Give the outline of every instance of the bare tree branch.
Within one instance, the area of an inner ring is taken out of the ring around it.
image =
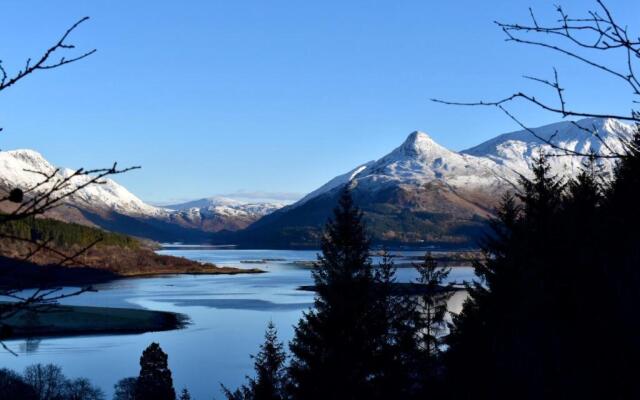
[[[571,18],[559,5],[555,8],[560,18],[548,25],[541,24],[532,9],[529,9],[531,24],[518,24],[495,22],[506,35],[506,41],[546,48],[579,61],[626,83],[634,97],[640,97],[640,81],[635,71],[640,58],[640,38],[632,39],[627,29],[618,23],[602,0],[596,0],[598,10],[588,12],[588,18]],[[559,115],[563,118],[569,117],[613,119],[640,124],[640,114],[632,111],[629,115],[583,111],[568,108],[564,94],[565,90],[560,83],[557,71],[554,67],[552,80],[528,76],[523,78],[537,82],[552,90],[558,102],[556,106],[531,94],[520,91],[497,100],[487,101],[465,102],[430,99],[435,102],[448,105],[467,106],[482,106],[497,107],[525,130],[564,155],[587,157],[593,157],[593,154],[580,152],[562,147],[552,142],[557,133],[548,138],[541,137],[507,110],[506,106],[518,100],[531,104],[543,110]],[[617,69],[580,53],[575,49],[602,52],[624,51],[623,69]],[[588,129],[574,123],[573,124],[599,140],[609,154],[597,154],[597,158],[616,158],[625,157],[624,153],[616,152],[599,134],[596,129]],[[550,41],[546,38],[558,38],[574,48]],[[619,137],[623,147],[628,149],[631,144],[627,139]],[[542,39],[532,39],[524,35],[542,36]]]
[[[15,221],[28,220],[44,214],[67,201],[82,189],[95,184],[104,184],[107,177],[124,173],[141,167],[132,167],[119,169],[115,162],[110,168],[87,170],[81,168],[69,174],[61,174],[59,168],[47,173],[40,171],[27,171],[38,175],[42,178],[35,184],[26,188],[14,188],[8,194],[0,196],[0,203],[7,202],[18,205],[8,214],[0,214],[0,227]],[[61,287],[49,287],[52,283],[30,290],[30,285],[15,284],[11,287],[0,287],[0,298],[8,299],[10,303],[0,303],[0,328],[6,320],[23,310],[42,311],[62,300],[93,290],[90,286],[76,289],[65,293]],[[83,59],[95,53],[96,48],[70,57],[60,54],[77,48],[67,41],[71,34],[90,17],[84,17],[76,22],[64,32],[60,39],[51,46],[37,59],[28,58],[22,69],[11,75],[0,60],[0,92],[16,84],[26,77],[37,71],[55,69]],[[28,261],[41,252],[47,252],[58,258],[56,266],[87,266],[77,260],[102,239],[96,240],[70,254],[53,246],[50,239],[40,240],[33,237],[27,238],[0,231],[0,239],[27,244],[27,250],[21,259]],[[13,355],[18,355],[4,343],[0,336],[0,346]],[[0,270],[0,276],[7,273]]]
[[[24,68],[16,73],[13,77],[9,77],[2,65],[2,61],[0,61],[0,91],[12,86],[30,74],[38,70],[44,70],[57,68],[83,59],[95,53],[97,50],[93,49],[75,57],[65,58],[63,55],[59,60],[50,62],[52,57],[60,51],[65,50],[75,49],[75,45],[69,44],[65,42],[69,35],[81,24],[89,19],[89,17],[84,17],[76,22],[69,28],[65,32],[59,40],[45,51],[36,62],[32,64],[30,57],[26,62]]]

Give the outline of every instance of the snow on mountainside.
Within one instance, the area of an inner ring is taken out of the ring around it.
[[[357,185],[382,186],[389,184],[400,184],[419,185],[437,180],[442,182],[452,187],[470,189],[495,186],[503,184],[503,178],[507,176],[505,169],[484,158],[453,152],[436,143],[433,139],[423,132],[416,131],[410,134],[403,144],[384,157],[373,163],[355,177]]]
[[[364,164],[345,174],[340,175],[309,194],[291,207],[296,207],[349,182],[361,189],[376,190],[392,185],[403,185],[418,186],[435,182],[441,183],[455,189],[474,190],[497,192],[513,185],[517,180],[519,174],[530,175],[530,167],[539,153],[556,154],[560,152],[527,131],[523,130],[500,135],[475,147],[459,152],[449,150],[437,143],[426,133],[417,131],[410,134],[403,144],[381,159]],[[545,139],[552,138],[552,142],[560,147],[584,153],[609,154],[612,150],[620,154],[624,149],[619,139],[628,140],[633,135],[634,127],[613,119],[600,119],[590,118],[575,122],[565,121],[533,129],[538,136]],[[583,161],[581,157],[563,157],[549,158],[554,174],[574,175],[579,172]],[[599,162],[609,174],[615,166],[615,159],[600,159]]]
[[[189,215],[192,217],[201,217],[209,215],[220,215],[234,217],[240,217],[259,218],[283,207],[285,204],[281,203],[267,202],[244,202],[233,199],[218,196],[214,197],[201,199],[179,204],[166,206],[166,208],[177,211],[185,215]]]
[[[416,131],[409,135],[402,145],[378,160],[369,162],[331,180],[327,183],[309,194],[291,207],[297,207],[320,195],[351,182],[360,189],[373,191],[392,186],[402,185],[419,186],[436,181],[453,188],[469,190],[493,190],[504,187],[514,180],[514,175],[511,171],[488,158],[459,153],[449,150],[435,142],[427,133]]]
[[[367,169],[370,165],[374,164],[374,161],[370,161],[342,175],[340,175],[332,179],[328,182],[312,192],[308,194],[293,205],[301,205],[305,203],[309,200],[314,198],[322,194],[330,191],[338,187],[340,187],[356,178],[360,174]]]
[[[555,146],[583,153],[610,154],[612,150],[618,154],[624,151],[620,140],[629,140],[634,132],[634,127],[614,119],[605,119],[589,118],[575,122],[565,121],[532,129],[541,139],[550,140]],[[479,145],[463,151],[462,153],[480,157],[485,157],[520,174],[529,175],[532,161],[542,152],[549,154],[561,154],[562,152],[525,130],[500,135]],[[583,160],[579,157],[562,156],[549,158],[553,173],[561,175],[575,175],[580,169]],[[598,163],[610,174],[615,166],[615,159],[599,159]]]
[[[101,184],[91,184],[79,190],[62,202],[63,207],[57,208],[48,213],[49,217],[102,228],[161,241],[205,241],[210,232],[241,229],[267,214],[283,206],[275,203],[243,203],[233,200],[220,198],[199,200],[181,205],[175,209],[164,207],[157,207],[147,204],[126,189],[111,179],[103,179]],[[28,189],[36,187],[45,179],[45,175],[53,177],[48,184],[40,186],[37,190],[42,193],[51,188],[55,183],[73,175],[75,171],[70,169],[57,169],[38,152],[31,150],[0,151],[0,188],[7,192],[14,188]],[[87,182],[91,177],[81,175],[72,177],[66,190],[70,190]]]
[[[21,149],[0,152],[0,184],[6,188],[19,188],[24,190],[34,187],[45,180],[43,174],[49,175],[54,174],[50,182],[39,189],[41,193],[52,187],[52,185],[65,179],[72,175],[76,171],[69,169],[57,169],[52,165],[39,153],[33,150]],[[169,211],[145,203],[122,186],[110,179],[103,179],[103,184],[93,184],[79,190],[70,197],[66,202],[82,208],[103,209],[111,210],[128,215],[140,215],[158,217],[167,215]],[[92,179],[88,176],[75,176],[70,181],[68,190],[81,185]]]

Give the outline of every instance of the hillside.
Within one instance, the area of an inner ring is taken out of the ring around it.
[[[212,264],[201,263],[178,257],[159,255],[154,252],[155,244],[143,241],[121,234],[108,232],[95,228],[48,219],[37,219],[33,221],[15,221],[10,223],[0,224],[0,268],[0,286],[5,287],[71,284],[84,284],[109,280],[121,277],[164,274],[227,274],[253,272],[259,271],[216,266]],[[47,243],[48,249],[43,249],[28,257],[38,247],[28,239],[36,239],[41,243]],[[65,256],[77,254],[82,253],[72,260],[65,261]],[[64,266],[58,265],[64,261]]]

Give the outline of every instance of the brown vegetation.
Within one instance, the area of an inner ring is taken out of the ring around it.
[[[59,251],[67,253],[83,252],[71,262],[60,266],[59,254],[46,250],[38,251],[27,262],[20,259],[33,250],[34,244],[3,239],[0,242],[0,267],[3,271],[0,287],[33,287],[43,283],[47,286],[64,285],[86,285],[126,277],[172,274],[231,274],[264,272],[259,269],[245,269],[229,267],[220,267],[213,264],[199,262],[177,257],[156,254],[151,245],[144,243],[134,247],[96,245],[82,252],[83,249],[76,245]]]

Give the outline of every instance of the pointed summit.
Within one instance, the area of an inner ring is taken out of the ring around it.
[[[421,131],[413,131],[407,138],[401,146],[396,150],[406,156],[413,157],[419,157],[426,158],[435,156],[436,157],[442,156],[450,152],[450,151],[437,143],[426,133]]]

